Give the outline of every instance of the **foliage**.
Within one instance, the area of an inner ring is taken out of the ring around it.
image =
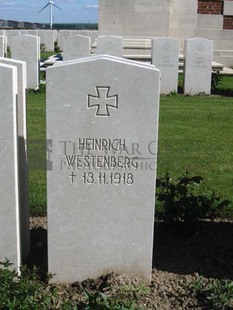
[[[205,219],[207,218],[212,219],[218,216],[220,216],[223,209],[231,203],[227,200],[222,200],[214,193],[209,197],[206,195],[199,192],[199,186],[203,179],[201,176],[197,176],[189,177],[189,171],[186,171],[183,177],[178,178],[174,183],[172,178],[167,174],[159,179],[157,179],[156,186],[156,206],[155,215],[158,219],[162,219],[169,222],[176,221],[181,221],[192,222],[201,219]]]
[[[30,93],[36,94],[41,93],[45,93],[46,91],[46,83],[42,80],[41,80],[38,88],[34,89],[28,89],[27,92]]]
[[[32,310],[30,309],[41,310],[66,309],[73,309],[71,303],[67,302],[61,303],[56,287],[49,286],[41,281],[36,268],[30,271],[27,267],[22,267],[20,271],[20,275],[18,275],[16,271],[10,269],[12,264],[8,260],[4,260],[6,261],[0,263],[0,309],[3,310]],[[51,277],[49,274],[47,278],[48,281]]]
[[[41,53],[45,53],[46,51],[46,47],[44,43],[41,43],[40,46],[40,51]]]
[[[211,283],[208,283],[201,277],[198,279],[193,283],[192,284],[190,288],[191,291],[199,300],[200,301],[206,305],[208,309],[218,310],[222,310],[233,309],[233,282],[231,281],[214,279]]]
[[[62,24],[54,23],[53,26],[53,28],[58,30],[63,29],[74,30],[72,29],[83,30],[97,30],[98,28],[98,24],[96,23],[66,23]],[[49,24],[47,24],[48,29],[49,28]]]
[[[53,276],[48,275],[43,283],[39,275],[38,269],[35,268],[31,270],[26,267],[22,267],[20,271],[20,275],[12,268],[12,264],[7,259],[3,262],[0,262],[0,310],[7,310],[51,310],[59,309],[64,310],[103,310],[107,309],[116,310],[140,310],[130,301],[123,301],[118,298],[110,296],[100,292],[91,293],[87,291],[84,291],[84,301],[77,304],[73,301],[70,295],[63,296],[57,287],[50,285],[47,283]]]
[[[177,94],[176,90],[174,90],[170,92],[167,96],[174,97],[178,96],[177,95]]]
[[[217,89],[217,88],[222,82],[222,76],[221,76],[219,71],[218,70],[214,70],[213,72],[212,70],[211,86],[212,91],[213,90]]]
[[[106,309],[113,310],[137,310],[137,309],[133,302],[129,301],[128,302],[119,300],[115,298],[111,297],[108,296],[101,292],[89,293],[91,292],[85,291],[85,295],[87,303],[82,307],[79,309],[88,310],[108,310]]]

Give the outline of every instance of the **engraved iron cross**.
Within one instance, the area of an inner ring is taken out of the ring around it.
[[[110,108],[118,109],[118,95],[110,96],[109,95],[110,87],[96,86],[96,90],[97,96],[88,95],[88,108],[97,107],[96,116],[110,116],[109,109]]]
[[[27,48],[28,44],[26,41],[23,41],[21,44],[21,45],[23,48]]]

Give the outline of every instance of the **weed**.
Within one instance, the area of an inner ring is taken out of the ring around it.
[[[167,96],[172,97],[176,97],[177,96],[177,92],[174,90],[170,92]]]
[[[222,82],[222,76],[221,76],[219,71],[215,70],[213,71],[212,72],[211,85],[211,89],[213,90],[217,89],[217,88]]]
[[[189,177],[189,171],[187,171],[182,178],[178,178],[176,182],[173,182],[171,177],[167,174],[159,179],[157,179],[156,186],[157,187],[156,194],[156,208],[155,213],[157,218],[168,222],[177,221],[193,222],[199,219],[205,219],[207,218],[212,219],[218,216],[220,216],[223,209],[231,203],[227,200],[221,200],[221,198],[214,193],[209,197],[203,194],[198,191],[200,183],[204,180],[201,176],[197,176]]]
[[[233,305],[233,282],[231,281],[214,279],[211,283],[208,283],[201,277],[195,281],[190,287],[191,292],[197,297],[199,301],[200,301],[206,305],[208,309],[219,310],[223,310],[232,309]]]
[[[60,305],[60,309],[73,309],[71,303],[67,302],[63,304],[61,302],[56,288],[51,286],[47,286],[46,282],[44,284],[40,279],[39,274],[37,269],[35,268],[31,270],[25,267],[21,267],[20,274],[19,276],[16,271],[11,269],[12,265],[7,259],[0,263],[0,310],[7,310],[9,309],[14,310],[29,310],[33,309],[38,310],[49,310],[58,309],[58,305]],[[51,277],[51,275],[47,275],[46,281],[48,281]]]
[[[114,310],[138,310],[140,309],[136,307],[133,302],[129,301],[122,301],[117,299],[113,297],[108,296],[104,293],[100,292],[91,293],[87,291],[85,291],[85,296],[87,303],[85,306],[80,309],[89,310],[103,310],[107,309]]]

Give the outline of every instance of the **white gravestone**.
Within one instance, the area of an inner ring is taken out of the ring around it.
[[[5,40],[4,36],[0,36],[0,57],[4,57],[5,55]]]
[[[14,40],[15,37],[20,35],[20,30],[5,30],[5,31],[7,38],[7,42],[8,46],[10,49],[11,51],[11,44]]]
[[[211,40],[199,38],[189,39],[185,40],[185,47],[184,54],[185,60],[184,83],[184,93],[187,94],[193,95],[201,93],[210,94],[211,90],[211,76],[213,53],[213,41]]]
[[[35,89],[39,87],[39,59],[40,41],[39,37],[30,35],[23,35],[15,37],[14,38],[13,42],[12,40],[11,49],[11,53],[12,51],[11,58],[13,59],[25,61],[27,64],[27,88],[30,89],[30,88]]]
[[[2,261],[6,258],[15,265],[13,267],[19,271],[19,267],[21,263],[20,225],[19,216],[19,193],[18,170],[18,144],[17,121],[17,108],[16,104],[17,86],[17,69],[15,66],[11,66],[4,64],[0,64],[0,103],[1,107],[0,120],[0,156],[1,160],[0,169],[0,202],[1,206],[0,223],[0,261]]]
[[[151,65],[146,65],[114,57],[102,55],[66,63],[47,69],[47,139],[52,139],[53,146],[51,155],[52,169],[47,173],[48,189],[48,254],[49,272],[56,274],[52,281],[67,282],[81,281],[90,278],[94,278],[111,271],[139,276],[149,283],[151,278],[153,235],[155,184],[155,177],[157,149],[158,116],[160,72]],[[67,119],[70,124],[67,128]]]
[[[120,57],[123,57],[123,40],[121,37],[113,36],[98,36],[97,39],[97,47],[96,54],[98,55],[103,54]]]
[[[69,30],[59,30],[58,33],[58,47],[61,48],[59,49],[63,51],[64,47],[64,41],[65,41],[67,37],[71,36],[71,31]]]
[[[52,30],[38,30],[38,35],[40,38],[40,44],[43,44],[46,51],[54,51],[55,35],[54,31]]]
[[[29,252],[30,245],[29,222],[29,214],[28,191],[28,174],[27,151],[27,138],[26,107],[26,63],[22,61],[15,60],[7,58],[0,58],[0,63],[11,65],[17,67],[17,86],[18,90],[17,97],[17,108],[18,130],[18,138],[19,160],[19,175],[20,183],[19,181],[20,191],[20,205],[21,225],[22,247],[22,257],[25,261],[27,259]]]
[[[77,35],[75,36],[71,36],[66,38],[64,42],[63,55],[63,60],[65,61],[69,60],[82,58],[91,56],[90,55],[90,38],[88,37]]]
[[[152,38],[152,64],[161,71],[161,94],[168,94],[173,91],[177,91],[178,83],[179,56],[179,40],[173,38],[165,37],[159,38]]]

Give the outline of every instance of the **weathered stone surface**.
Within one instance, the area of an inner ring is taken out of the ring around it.
[[[67,37],[64,41],[63,56],[63,60],[65,61],[69,60],[82,58],[91,56],[90,55],[90,38],[88,37],[77,35],[73,36],[71,36]]]
[[[26,113],[27,109],[26,104],[26,62],[11,59],[7,58],[0,58],[0,63],[11,65],[17,67],[17,109],[18,131],[18,138],[19,160],[18,166],[19,168],[19,179],[20,201],[20,219],[21,225],[20,225],[22,244],[22,258],[24,261],[28,257],[30,245],[29,219],[29,213],[28,190],[29,192],[28,183],[28,170],[27,147],[27,121]]]
[[[0,200],[1,204],[0,225],[0,262],[8,258],[14,265],[13,267],[18,270],[21,263],[20,225],[19,224],[19,193],[18,170],[18,144],[17,121],[17,108],[16,104],[17,86],[17,67],[3,64],[0,64],[0,95],[1,99],[0,103],[1,107],[0,122],[0,157],[1,161],[0,168]]]
[[[109,56],[98,56],[69,62],[47,69],[47,138],[52,140],[52,170],[48,171],[48,250],[49,272],[56,274],[52,281],[71,282],[94,278],[110,271],[136,275],[150,282],[152,259],[154,201],[158,119],[159,92],[160,72],[152,66]]]
[[[99,36],[97,39],[97,55],[103,54],[120,57],[123,57],[123,40],[121,37],[113,36]]]
[[[167,37],[163,38],[152,38],[152,63],[155,67],[161,71],[161,94],[168,94],[173,91],[177,91],[178,83],[179,56],[179,40]]]
[[[21,35],[15,37],[11,44],[11,50],[12,54],[11,55],[12,59],[21,60],[26,62],[27,64],[27,88],[31,88],[35,89],[38,88],[39,84],[39,61],[40,53],[39,55],[40,47],[40,41],[39,37],[30,35]]]
[[[206,39],[198,38],[189,39],[185,40],[185,60],[184,83],[184,93],[192,95],[200,93],[210,94],[211,90],[211,76],[213,53],[213,41]]]

